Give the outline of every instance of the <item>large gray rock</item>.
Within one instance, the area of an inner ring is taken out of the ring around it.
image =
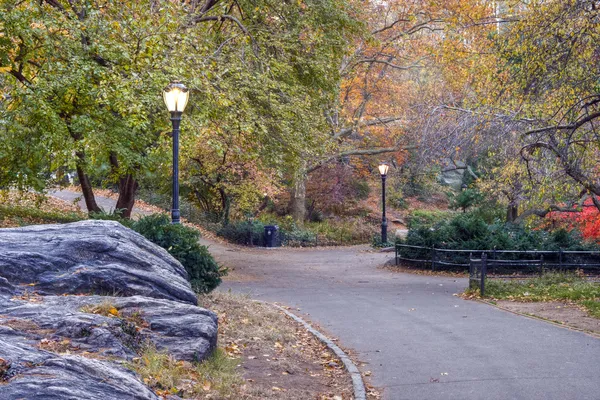
[[[7,279],[0,276],[0,296],[6,296],[14,294],[16,290],[15,288]]]
[[[73,353],[82,352],[91,353],[100,356],[128,359],[135,357],[142,346],[152,342],[159,350],[164,350],[177,359],[189,361],[203,360],[216,347],[217,335],[217,316],[211,311],[195,306],[163,299],[155,299],[138,296],[121,298],[117,297],[91,296],[43,296],[45,297],[0,298],[0,326],[7,326],[16,330],[25,337],[36,342],[45,339],[57,343],[67,339],[69,344],[69,351]],[[105,315],[96,313],[99,308],[114,308],[116,315],[104,312]]]
[[[125,363],[131,362],[148,344],[168,353],[176,359],[190,361],[201,361],[211,354],[217,343],[217,317],[213,312],[196,306],[197,300],[187,281],[184,268],[164,250],[119,224],[111,221],[85,221],[73,224],[40,226],[14,229],[0,229],[0,400],[55,400],[160,399],[135,373],[124,368]],[[112,296],[86,295],[70,295],[95,293],[112,294]]]
[[[449,159],[443,159],[443,166],[440,177],[440,184],[452,187],[455,191],[460,191],[464,180],[464,176],[468,165],[461,161],[456,161]]]
[[[142,383],[135,374],[115,364],[72,355],[54,356],[50,353],[46,353],[28,368],[21,370],[18,375],[8,379],[8,384],[0,384],[0,397],[4,400],[20,399],[35,400],[106,400],[110,399],[153,400],[159,400],[158,396]],[[0,357],[5,353],[4,348],[11,342],[5,342],[0,334]]]
[[[0,277],[6,278],[12,284],[32,285],[28,289],[41,294],[105,294],[123,296],[140,295],[197,304],[197,299],[189,284],[185,268],[165,250],[117,222],[88,220],[69,224],[57,225],[43,225],[9,229],[0,229]]]

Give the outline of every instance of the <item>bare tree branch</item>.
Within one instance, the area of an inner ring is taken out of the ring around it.
[[[579,128],[585,124],[595,119],[600,117],[600,111],[590,114],[583,118],[582,118],[575,122],[567,125],[558,125],[539,128],[527,131],[524,135],[529,135],[551,131],[564,130],[575,130]]]
[[[229,20],[235,23],[242,31],[246,35],[251,39],[253,51],[256,57],[258,57],[258,46],[254,38],[248,30],[240,20],[234,16],[229,14],[223,14],[225,15],[211,16],[202,16],[194,17],[191,22],[193,24],[204,22],[213,21],[222,22],[226,20]]]
[[[382,60],[374,58],[370,58],[368,59],[364,59],[356,61],[353,66],[355,66],[362,63],[376,63],[383,64],[397,70],[406,70],[423,68],[425,66],[417,64],[406,66],[397,65],[385,60]]]
[[[410,22],[410,20],[408,19],[399,19],[388,25],[383,27],[372,32],[373,35],[375,35],[383,32],[392,28],[397,24],[403,22]]]
[[[344,128],[337,132],[333,136],[334,138],[339,140],[340,139],[348,136],[354,132],[359,128],[371,126],[382,125],[401,120],[404,117],[398,116],[390,117],[380,118],[362,122],[358,122],[358,123],[351,127]]]
[[[518,216],[514,221],[514,223],[519,224],[525,219],[530,216],[536,216],[542,218],[546,217],[546,215],[552,212],[561,212],[578,213],[582,212],[585,206],[585,202],[590,196],[588,195],[584,195],[579,200],[575,207],[571,206],[566,206],[550,205],[546,208],[530,209],[525,211]],[[591,196],[594,201],[595,200],[595,196]]]
[[[384,154],[397,152],[403,150],[408,150],[418,148],[415,146],[399,146],[384,148],[362,149],[357,149],[353,150],[345,151],[322,160],[315,164],[309,167],[306,172],[309,174],[322,167],[328,163],[332,161],[343,157],[354,156],[366,156]]]

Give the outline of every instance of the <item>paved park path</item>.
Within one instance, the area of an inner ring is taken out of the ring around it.
[[[232,272],[220,288],[291,306],[294,312],[318,324],[327,334],[339,338],[339,345],[353,352],[363,371],[372,371],[371,383],[383,390],[383,399],[445,400],[449,399],[600,400],[600,340],[585,334],[509,313],[484,304],[460,299],[454,295],[464,290],[468,282],[462,278],[435,277],[391,272],[378,267],[393,256],[389,253],[371,252],[367,246],[321,249],[249,249],[202,240],[219,262],[231,268]]]

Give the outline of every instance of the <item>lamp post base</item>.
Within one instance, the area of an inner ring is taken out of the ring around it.
[[[385,222],[383,222],[381,226],[381,238],[382,244],[386,244],[388,242],[387,237],[387,221]]]
[[[179,209],[172,209],[171,212],[172,222],[170,223],[175,224],[180,224],[180,213]]]

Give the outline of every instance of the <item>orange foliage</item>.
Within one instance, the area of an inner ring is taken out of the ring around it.
[[[578,229],[582,234],[584,238],[600,241],[600,212],[593,203],[592,199],[588,199],[583,205],[583,207],[581,211],[574,210],[573,212],[553,212],[548,214],[546,218],[551,225],[555,227],[557,226],[566,228],[567,229]]]

